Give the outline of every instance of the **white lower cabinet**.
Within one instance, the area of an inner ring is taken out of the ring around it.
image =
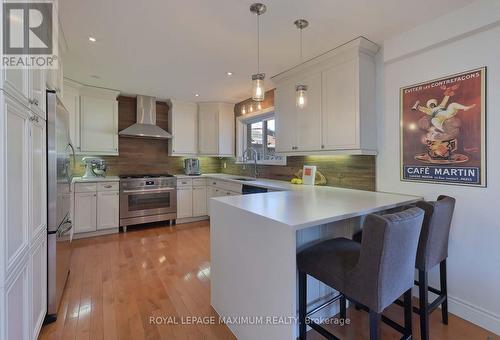
[[[100,230],[114,228],[119,225],[119,192],[98,192],[97,203],[97,230]]]
[[[74,200],[74,211],[75,233],[80,233],[96,231],[97,223],[97,192],[90,192],[80,193],[76,192]]]
[[[178,187],[177,190],[177,218],[184,218],[193,217],[193,199],[192,197],[193,191],[192,187]]]
[[[208,216],[207,205],[207,187],[205,178],[179,178],[177,182],[177,219],[196,218],[204,217]]]
[[[30,277],[30,294],[29,294],[31,303],[30,322],[31,339],[37,339],[39,333],[41,329],[47,310],[47,241],[46,235],[42,235],[30,251],[29,269]]]
[[[206,216],[207,214],[207,187],[205,186],[202,186],[198,187],[193,187],[192,196],[193,205],[192,209],[192,213],[194,217],[202,216]]]
[[[30,339],[30,328],[29,324],[30,316],[29,281],[29,274],[28,261],[24,261],[24,265],[12,275],[11,279],[7,280],[7,285],[2,293],[3,300],[0,309],[0,339],[10,339],[23,340]]]
[[[73,216],[75,228],[75,234],[89,233],[99,231],[113,229],[118,229],[119,225],[119,199],[118,182],[83,182],[74,184],[74,199]]]

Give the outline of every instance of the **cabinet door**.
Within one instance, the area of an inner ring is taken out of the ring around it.
[[[207,187],[205,186],[202,186],[198,187],[193,187],[193,191],[192,195],[193,205],[192,209],[193,213],[193,216],[203,216],[207,215]]]
[[[30,311],[28,261],[26,261],[19,272],[16,272],[11,281],[5,289],[4,293],[0,287],[0,293],[5,295],[5,313],[0,313],[0,318],[4,318],[5,325],[5,329],[0,329],[0,337],[2,333],[6,334],[5,339],[14,339],[25,340],[29,339],[30,335],[29,315]]]
[[[321,138],[321,89],[322,85],[321,80],[321,72],[313,73],[299,79],[296,85],[304,85],[308,86],[307,93],[307,101],[306,106],[302,109],[297,108],[296,119],[297,124],[296,129],[297,136],[296,143],[296,151],[314,151],[321,150],[322,141]],[[295,97],[293,102],[295,104]]]
[[[5,136],[2,134],[5,150],[5,176],[8,180],[5,183],[5,221],[6,267],[6,273],[10,272],[14,266],[27,250],[29,242],[29,214],[30,204],[28,199],[29,195],[30,174],[29,169],[30,158],[29,153],[30,113],[28,108],[7,96],[0,93],[0,103],[2,103],[4,112],[6,116],[3,121],[5,132]]]
[[[24,105],[28,106],[30,93],[29,88],[29,69],[1,69],[0,72],[2,79],[1,83],[4,90],[15,98]]]
[[[88,96],[81,96],[80,99],[80,139],[81,152],[116,155],[118,152],[118,105],[116,100],[112,99]]]
[[[225,156],[234,157],[235,153],[235,122],[234,105],[225,103],[221,103],[219,112],[218,121],[218,156]]]
[[[46,74],[45,70],[37,69],[31,69],[30,72],[30,87],[31,109],[42,118],[46,120]]]
[[[69,113],[69,131],[70,139],[74,147],[76,152],[78,152],[81,150],[80,145],[80,98],[78,89],[65,84],[64,96],[62,100],[64,105]]]
[[[196,103],[184,103],[172,102],[171,119],[171,125],[173,138],[172,139],[172,154],[181,155],[196,155],[198,152],[198,108]]]
[[[177,218],[185,218],[193,216],[193,206],[192,187],[182,187],[177,189]]]
[[[30,302],[31,309],[30,314],[30,328],[32,336],[30,337],[33,339],[37,339],[44,320],[45,315],[47,311],[47,239],[45,234],[44,236],[40,237],[36,244],[30,251]]]
[[[295,83],[291,82],[286,82],[277,87],[275,91],[275,107],[276,141],[276,152],[290,152],[295,151],[295,146],[297,145],[296,140],[297,114],[295,102]]]
[[[323,129],[323,142],[325,149],[350,149],[359,147],[358,139],[358,119],[357,90],[359,83],[357,76],[357,64],[354,60],[333,67],[323,72],[322,78],[323,88],[322,99],[323,121],[322,125]]]
[[[114,228],[119,228],[119,192],[106,191],[104,192],[98,192],[97,207],[97,230],[100,230]]]
[[[74,205],[75,229],[75,233],[89,232],[96,231],[96,225],[97,221],[96,217],[97,197],[97,193],[93,192],[89,192],[87,193],[75,193]]]
[[[198,131],[199,155],[218,155],[218,120],[219,104],[199,104],[199,120]]]
[[[46,228],[47,224],[47,208],[46,165],[46,126],[45,121],[37,117],[33,117],[36,119],[32,122],[30,132],[30,157],[31,161],[30,168],[31,173],[30,184],[30,204],[31,208],[30,229],[30,242],[34,241]]]

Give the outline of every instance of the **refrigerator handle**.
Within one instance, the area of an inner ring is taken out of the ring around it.
[[[70,141],[68,144],[68,145],[71,149],[72,153],[73,165],[74,166],[76,162],[75,150]],[[70,176],[68,171],[69,187],[69,192],[71,192],[71,187],[73,176]]]

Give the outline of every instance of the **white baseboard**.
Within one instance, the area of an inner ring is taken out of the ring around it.
[[[449,312],[458,316],[485,329],[498,335],[500,335],[500,316],[495,314],[480,307],[471,304],[461,299],[454,297],[448,295],[448,304]]]

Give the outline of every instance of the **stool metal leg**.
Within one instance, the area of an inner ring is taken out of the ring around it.
[[[405,335],[406,339],[411,339],[412,337],[412,290],[410,289],[404,293],[404,319]]]
[[[419,310],[420,318],[421,340],[429,340],[429,321],[428,298],[428,276],[427,272],[423,270],[419,270]]]
[[[340,318],[345,320],[346,318],[346,298],[343,294],[340,298]]]
[[[370,310],[369,312],[370,326],[370,340],[380,340],[381,338],[381,329],[380,325],[381,319],[381,314]]]
[[[298,275],[299,295],[299,340],[306,340],[306,327],[307,329],[306,320],[307,296],[307,274],[299,271]]]
[[[448,323],[448,306],[447,285],[447,278],[446,259],[440,263],[440,285],[441,295],[445,296],[445,298],[441,306],[442,320],[443,324],[447,325]]]

